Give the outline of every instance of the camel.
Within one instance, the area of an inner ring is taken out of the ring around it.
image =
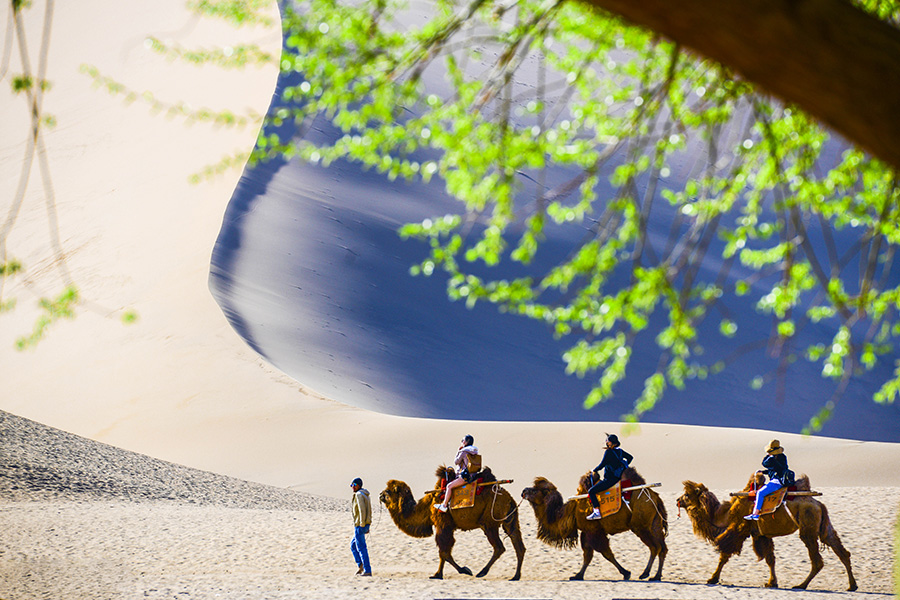
[[[634,493],[629,506],[624,503],[618,512],[598,520],[590,520],[586,518],[590,509],[589,500],[583,499],[564,501],[554,484],[543,477],[536,477],[533,487],[523,489],[522,495],[532,506],[538,522],[538,538],[545,543],[560,548],[573,548],[579,537],[584,559],[581,568],[570,580],[582,580],[595,550],[615,566],[626,581],[632,574],[618,563],[610,547],[609,536],[628,531],[633,532],[650,550],[650,559],[639,579],[648,579],[654,560],[658,557],[658,568],[651,581],[660,581],[667,550],[665,539],[668,531],[667,512],[659,495],[649,488]],[[623,476],[635,485],[642,485],[646,483],[633,467],[628,467]],[[578,494],[585,494],[589,488],[588,473],[581,478],[578,487]]]
[[[451,551],[455,541],[453,532],[457,529],[464,531],[482,529],[494,550],[487,564],[477,573],[477,577],[484,577],[496,561],[505,551],[499,532],[501,526],[511,540],[516,553],[517,565],[512,581],[519,580],[525,551],[520,528],[517,507],[511,495],[499,485],[496,492],[489,488],[475,498],[475,506],[467,508],[452,509],[444,514],[433,507],[438,495],[430,492],[416,502],[409,486],[404,481],[390,480],[379,496],[380,501],[386,506],[394,522],[401,531],[413,537],[429,537],[434,533],[440,560],[438,568],[432,579],[443,579],[444,563],[448,563],[461,574],[472,575],[470,568],[459,566],[452,557]],[[478,475],[486,482],[496,481],[496,478],[486,466]],[[437,469],[438,489],[447,469],[442,466]]]
[[[823,560],[817,544],[817,539],[832,549],[844,565],[849,579],[849,592],[858,589],[852,570],[849,551],[844,548],[830,520],[827,508],[815,498],[807,496],[789,497],[785,503],[787,510],[780,508],[774,513],[761,517],[761,521],[749,521],[742,518],[753,510],[753,498],[739,497],[722,503],[701,483],[684,480],[684,494],[677,499],[678,508],[685,508],[692,522],[694,534],[715,546],[720,555],[719,564],[707,584],[718,584],[723,567],[732,556],[739,554],[746,539],[752,537],[753,548],[759,560],[765,559],[771,575],[765,587],[774,588],[778,587],[775,571],[774,537],[790,535],[797,531],[808,550],[812,567],[807,578],[793,589],[805,589],[823,566]],[[744,490],[759,489],[765,481],[761,474],[753,474]],[[797,490],[810,491],[809,478],[805,474],[796,480]],[[762,522],[765,534],[759,528]]]

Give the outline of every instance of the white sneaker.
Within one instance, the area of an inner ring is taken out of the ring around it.
[[[434,507],[435,508],[441,512],[446,513],[448,510],[448,508],[441,504],[435,504]]]
[[[596,520],[601,519],[601,514],[599,511],[595,510],[585,517],[589,520]]]

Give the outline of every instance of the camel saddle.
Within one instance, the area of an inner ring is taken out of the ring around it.
[[[473,507],[475,502],[475,496],[480,494],[482,490],[476,484],[482,480],[478,479],[463,486],[456,488],[452,491],[449,507],[451,509],[457,509]]]
[[[791,496],[793,492],[804,491],[799,489],[795,484],[790,486],[781,488],[775,492],[765,497],[760,513],[762,515],[774,513],[785,501],[787,496]],[[755,499],[758,490],[752,490],[747,493],[747,497]]]
[[[760,510],[760,516],[774,513],[784,502],[786,494],[788,493],[789,489],[783,487],[768,495],[764,498],[762,506]],[[755,498],[757,494],[753,491],[751,497]]]
[[[625,500],[630,502],[632,497],[633,491],[625,489],[633,486],[632,481],[628,479],[622,478],[620,481],[621,487],[624,491],[622,493]]]
[[[615,514],[621,509],[623,493],[622,494],[623,481],[621,480],[612,487],[597,494],[597,498],[599,503],[600,508],[601,518]],[[630,487],[630,480],[627,486],[623,487]],[[630,496],[630,492],[625,493]]]
[[[449,505],[450,509],[466,508],[474,506],[475,497],[482,494],[488,486],[483,486],[479,487],[478,484],[483,482],[483,478],[479,477],[464,485],[452,490]],[[441,491],[437,498],[439,502],[444,499],[447,482],[446,479],[441,479]]]

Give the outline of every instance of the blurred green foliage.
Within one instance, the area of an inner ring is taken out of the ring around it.
[[[900,290],[889,275],[900,236],[900,195],[896,171],[856,149],[843,147],[798,107],[776,103],[722,67],[681,50],[677,45],[576,2],[521,0],[436,1],[411,7],[395,0],[304,0],[282,6],[285,48],[279,60],[281,73],[299,82],[282,90],[283,105],[268,114],[250,163],[275,157],[298,158],[326,167],[336,160],[354,160],[392,179],[439,181],[458,203],[458,211],[402,226],[399,235],[427,242],[430,255],[409,270],[415,275],[445,274],[448,296],[472,306],[481,301],[546,324],[553,334],[573,341],[564,357],[569,373],[595,381],[585,406],[608,400],[631,368],[634,343],[653,343],[658,360],[626,420],[636,421],[659,402],[667,390],[714,375],[761,345],[741,335],[728,298],[749,298],[773,324],[761,341],[778,366],[751,379],[753,389],[782,378],[800,358],[818,364],[822,377],[834,381],[834,394],[809,421],[808,432],[820,430],[851,379],[887,360],[896,372],[874,395],[876,402],[894,402],[900,392],[900,366],[895,362]],[[85,65],[94,82],[129,101],[143,101],[165,114],[228,125],[255,125],[258,116],[187,108],[132,91]],[[578,226],[584,236],[550,268],[513,278],[491,276],[493,266],[533,265],[550,230]],[[150,39],[152,49],[167,57],[231,67],[271,60],[256,47],[191,51]],[[241,25],[268,23],[263,0],[205,0],[190,4],[200,13]],[[900,10],[894,0],[863,0],[856,4],[896,27]],[[648,222],[661,211],[673,216],[668,238],[663,243],[648,234]],[[818,322],[835,334],[812,344],[800,344],[798,334]],[[735,343],[730,356],[704,357],[712,335]],[[191,176],[198,181],[244,161],[240,153]],[[858,242],[841,256],[830,232],[849,231]],[[339,133],[332,141],[314,141],[305,134],[326,123]],[[701,267],[712,248],[722,268],[714,274]],[[858,265],[859,277],[845,276],[849,264]]]
[[[266,117],[269,125],[295,124],[283,138],[272,127],[263,131],[251,161],[293,156],[326,166],[339,159],[357,161],[391,179],[442,180],[447,193],[459,201],[459,212],[405,225],[399,234],[428,242],[431,255],[410,270],[414,274],[446,273],[449,298],[467,303],[490,302],[502,310],[545,322],[557,336],[575,336],[565,357],[569,372],[596,382],[585,403],[588,407],[611,397],[629,369],[635,340],[660,315],[667,321],[654,338],[659,362],[626,420],[635,421],[659,402],[666,390],[717,373],[747,350],[738,347],[732,357],[703,360],[704,334],[735,338],[738,327],[726,301],[730,295],[753,296],[758,311],[771,316],[770,353],[777,358],[777,371],[756,376],[753,388],[782,376],[799,357],[820,364],[822,376],[834,380],[835,394],[809,422],[808,432],[820,430],[850,378],[895,355],[899,290],[887,276],[900,236],[900,195],[894,170],[853,148],[829,154],[829,135],[797,107],[777,104],[720,66],[681,51],[680,47],[577,2],[476,0],[466,3],[437,0],[420,25],[399,24],[407,5],[391,0],[306,0],[284,10],[283,74],[299,73],[300,82],[282,92],[289,103]],[[580,224],[585,235],[569,254],[545,272],[511,279],[494,277],[480,265],[531,264],[550,228]],[[650,242],[646,223],[662,206],[675,216],[667,243]],[[833,325],[834,337],[806,348],[796,344],[797,333],[810,324],[826,321]],[[829,231],[851,228],[858,241],[850,256],[837,257]],[[314,123],[328,122],[340,132],[334,142],[314,142],[303,135]],[[878,402],[894,402],[900,390],[900,371],[875,394]],[[862,6],[896,24],[897,4],[871,1]],[[720,249],[722,271],[709,275],[699,267],[712,246]],[[859,281],[849,281],[841,274],[852,258],[861,264]],[[819,229],[829,255],[818,255],[811,242],[811,229]],[[730,269],[751,273],[729,289],[724,283]],[[549,182],[550,167],[567,172],[567,180]],[[627,284],[610,286],[610,278],[625,271]],[[686,171],[682,163],[690,156],[703,158]],[[717,324],[712,333],[700,327],[706,320]]]
[[[42,315],[38,318],[30,335],[19,337],[16,341],[17,348],[23,350],[35,346],[44,336],[49,326],[61,319],[74,319],[74,308],[79,301],[79,292],[74,286],[69,286],[55,299],[42,298],[39,302],[42,311]]]

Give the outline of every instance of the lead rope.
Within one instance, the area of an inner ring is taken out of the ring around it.
[[[636,500],[641,498],[642,495],[646,493],[648,500],[654,508],[662,521],[667,524],[665,537],[668,537],[668,525],[669,521],[662,515],[657,505],[653,500],[648,488],[642,488],[639,492]],[[680,518],[680,509],[682,508],[678,504],[678,518]]]
[[[374,522],[370,527],[370,532],[375,530],[380,522],[382,514],[384,507],[379,499],[378,504],[379,509],[378,512],[377,517]]]
[[[501,519],[497,519],[494,513],[497,498],[501,489],[500,484],[496,483],[491,488],[494,495],[492,502],[491,513],[491,517],[497,522],[503,522],[507,519],[513,514],[518,511],[519,507],[524,500],[524,498],[517,504],[513,508],[510,512]]]

